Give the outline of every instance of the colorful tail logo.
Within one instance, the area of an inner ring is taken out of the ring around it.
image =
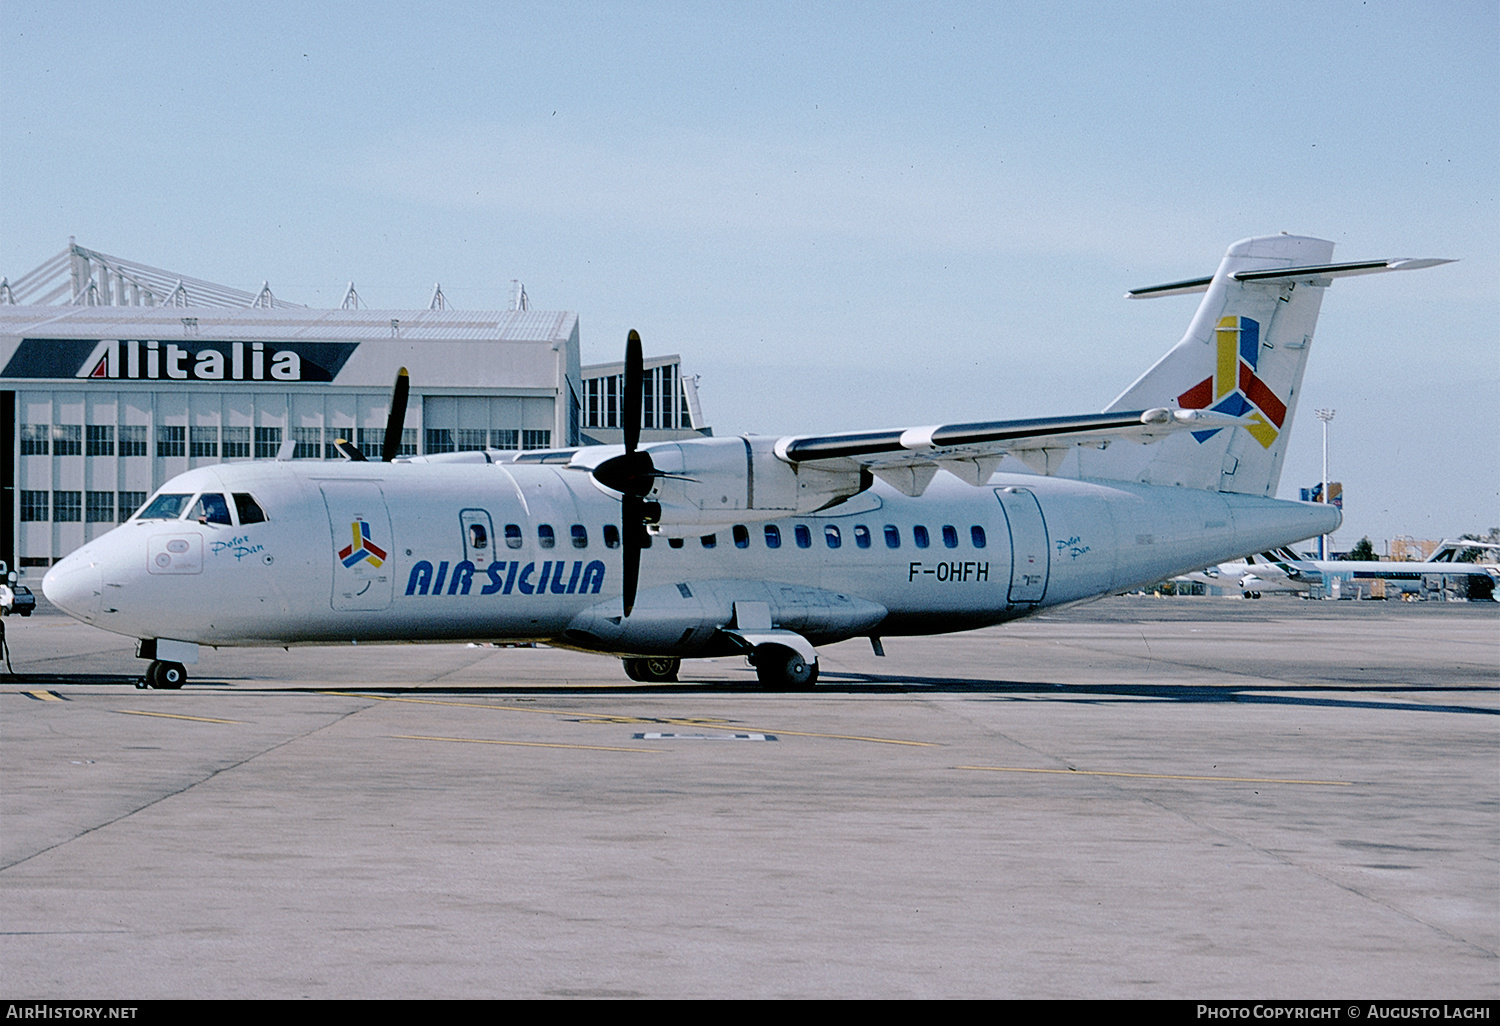
[[[1178,401],[1184,409],[1208,408],[1234,416],[1251,413],[1253,422],[1245,428],[1263,447],[1269,449],[1278,436],[1286,415],[1286,406],[1255,373],[1260,347],[1260,324],[1249,317],[1226,316],[1219,321],[1216,331],[1217,358],[1215,374],[1179,396]],[[1191,433],[1201,444],[1217,433],[1219,429]]]
[[[387,553],[372,542],[368,524],[360,519],[351,523],[353,543],[339,551],[338,556],[346,568],[351,568],[362,560],[368,560],[374,567],[380,567],[387,557]]]

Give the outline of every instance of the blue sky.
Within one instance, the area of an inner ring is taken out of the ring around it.
[[[253,290],[265,278],[283,299],[335,306],[351,278],[368,306],[424,307],[436,281],[459,308],[505,308],[511,279],[523,280],[534,306],[580,313],[585,362],[618,359],[627,329],[639,328],[650,353],[680,352],[717,432],[787,433],[1098,410],[1177,340],[1196,299],[1125,302],[1125,289],[1212,272],[1229,241],[1282,230],[1336,240],[1338,258],[1442,255],[1462,262],[1433,270],[1336,282],[1326,299],[1281,488],[1285,497],[1320,477],[1320,433],[1311,408],[1335,407],[1330,460],[1348,495],[1339,545],[1406,534],[1431,538],[1500,525],[1500,335],[1494,327],[1500,252],[1500,9],[1493,3],[787,3],[105,4],[6,0],[0,12],[0,273],[14,278],[63,248],[70,234],[87,247]]]

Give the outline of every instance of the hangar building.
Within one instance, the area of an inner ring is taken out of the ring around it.
[[[252,294],[99,253],[70,242],[69,248],[19,279],[0,281],[0,559],[23,570],[45,567],[128,517],[166,480],[193,467],[224,461],[274,458],[289,440],[294,460],[339,459],[334,440],[347,437],[367,454],[381,449],[393,380],[402,365],[410,369],[411,391],[401,452],[412,455],[474,449],[538,449],[612,440],[618,414],[605,397],[619,394],[617,367],[582,368],[577,313],[533,310],[520,288],[509,311],[451,310],[438,287],[428,310],[363,309],[352,284],[340,309],[313,309],[277,300],[268,286]],[[655,397],[647,439],[693,433],[675,356],[647,362]]]

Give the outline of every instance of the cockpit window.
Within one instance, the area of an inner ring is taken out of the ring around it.
[[[135,517],[139,520],[174,520],[180,517],[193,497],[191,494],[174,493],[163,493],[158,495],[142,510]]]
[[[205,524],[232,525],[228,504],[222,494],[216,493],[204,493],[194,505],[189,518]]]
[[[252,496],[246,493],[234,493],[233,495],[240,525],[245,525],[264,522],[268,519],[262,508]]]

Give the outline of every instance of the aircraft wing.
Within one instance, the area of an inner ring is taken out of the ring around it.
[[[1068,451],[1076,447],[1102,448],[1119,439],[1148,444],[1175,432],[1242,426],[1252,421],[1212,410],[1157,409],[1029,419],[961,423],[826,435],[785,436],[776,443],[775,454],[788,464],[837,472],[866,470],[908,495],[920,495],[940,468],[976,486],[986,482],[1006,455],[1018,457],[1039,474],[1054,473]]]

